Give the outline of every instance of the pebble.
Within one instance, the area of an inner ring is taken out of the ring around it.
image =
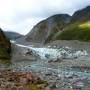
[[[20,86],[16,89],[19,90],[24,90],[26,89],[22,86]]]
[[[76,85],[78,87],[84,87],[84,83],[82,82],[77,82]]]

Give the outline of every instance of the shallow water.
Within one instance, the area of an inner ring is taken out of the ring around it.
[[[87,77],[85,78],[90,77],[90,69],[85,68],[87,69],[79,68],[72,68],[60,66],[58,62],[58,64],[55,63],[55,64],[48,63],[48,60],[42,60],[40,59],[35,61],[31,61],[26,59],[27,60],[14,61],[13,63],[13,59],[11,60],[0,59],[0,68],[2,69],[3,68],[7,68],[5,69],[9,68],[17,71],[30,71],[38,73],[43,73],[44,74],[48,73],[48,72],[57,74],[58,75],[73,75],[73,74],[77,75],[81,77]]]
[[[17,71],[19,70],[22,71],[30,71],[40,73],[44,73],[45,74],[49,72],[54,73],[58,75],[60,74],[63,75],[73,75],[71,74],[75,75],[74,74],[79,76],[82,77],[87,77],[85,78],[90,77],[90,70],[88,69],[73,68],[63,67],[59,66],[59,64],[55,64],[53,65],[48,63],[43,60],[32,61],[26,60],[25,61],[15,62],[11,65],[11,68]]]

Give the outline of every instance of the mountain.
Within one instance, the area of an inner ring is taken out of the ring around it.
[[[25,41],[39,43],[45,43],[51,40],[55,33],[56,35],[57,32],[61,32],[65,26],[70,20],[70,16],[67,14],[56,14],[58,15],[54,15],[40,22],[35,26],[34,27],[27,35],[25,38]]]
[[[87,6],[86,8],[76,11],[73,15],[71,21],[71,23],[76,22],[81,22],[90,21],[90,6]]]
[[[46,43],[51,42],[57,40],[73,40],[86,41],[90,41],[90,6],[87,7],[77,11],[71,16],[70,16],[67,14],[60,14],[54,15],[40,22],[36,25],[34,27],[25,37],[25,41],[29,42],[42,43]]]
[[[0,59],[3,59],[1,58],[6,59],[10,58],[11,46],[10,42],[6,37],[3,32],[1,28],[0,31]]]
[[[53,39],[56,40],[73,40],[86,41],[90,41],[90,6],[87,7],[81,10],[76,11],[71,18],[71,20],[69,24],[62,30],[64,31],[60,33]]]
[[[20,34],[15,32],[8,31],[4,31],[5,34],[7,38],[11,40],[15,40],[22,37],[23,35]]]

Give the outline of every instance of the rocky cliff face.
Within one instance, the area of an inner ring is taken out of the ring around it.
[[[10,58],[11,46],[10,42],[9,41],[4,34],[1,28],[0,31],[0,58],[2,59],[6,59]]]
[[[40,43],[44,43],[50,41],[55,34],[60,31],[61,32],[62,31],[64,26],[70,21],[70,16],[66,14],[57,14],[59,15],[55,15],[50,17],[45,20],[44,20],[39,23],[32,29],[30,33],[29,32],[25,39],[26,41]]]

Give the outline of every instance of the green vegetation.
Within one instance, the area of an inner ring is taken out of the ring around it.
[[[79,28],[85,29],[86,28],[90,28],[90,21],[87,22],[79,25]]]
[[[46,24],[47,24],[46,20],[42,21],[41,22],[37,24],[38,29],[41,30],[45,29],[46,28]],[[40,32],[40,31],[39,30],[39,32]]]
[[[74,24],[76,23],[69,25],[71,26],[64,28],[66,29],[55,38],[58,40],[75,40],[86,41],[90,41],[90,21],[83,23],[76,24],[78,23]]]
[[[5,36],[1,29],[0,30],[0,58],[3,59],[10,59],[11,46],[10,42],[9,41]]]
[[[34,84],[29,84],[26,86],[27,90],[38,90],[37,86]]]
[[[26,38],[28,41],[37,42],[41,43],[41,42],[45,44],[51,42],[55,40],[75,40],[86,41],[90,41],[90,6],[87,7],[81,10],[76,11],[72,16],[72,17],[66,14],[60,14],[54,15],[42,21],[35,26],[32,30],[26,37]]]
[[[0,64],[7,65],[11,65],[11,59],[9,59],[3,58],[5,59],[0,59]]]
[[[0,58],[4,59],[8,59],[9,58],[9,54],[7,53],[5,48],[3,47],[4,48],[0,48]]]
[[[44,90],[47,82],[43,80],[42,79],[39,83],[38,81],[38,84],[33,83],[29,83],[25,85],[26,89],[29,90]]]
[[[66,21],[65,23],[64,19],[67,19],[61,15],[62,16],[56,15],[53,16],[49,18],[49,19],[53,19],[53,21],[54,21],[52,26],[50,28],[51,30],[49,31],[51,31],[48,37],[45,41],[45,43],[47,43],[53,40],[55,33],[56,35],[59,31],[63,31],[62,30],[66,25]],[[67,16],[66,15],[66,17],[67,17]],[[69,16],[68,15],[68,17],[69,17]],[[48,20],[48,19],[47,19],[47,20]]]
[[[76,11],[71,18],[70,22],[68,23],[66,24],[68,25],[64,25],[63,30],[64,31],[60,31],[55,34],[54,35],[52,40],[73,40],[86,41],[90,41],[90,16],[89,18],[90,14],[90,6],[87,7],[81,10]]]

